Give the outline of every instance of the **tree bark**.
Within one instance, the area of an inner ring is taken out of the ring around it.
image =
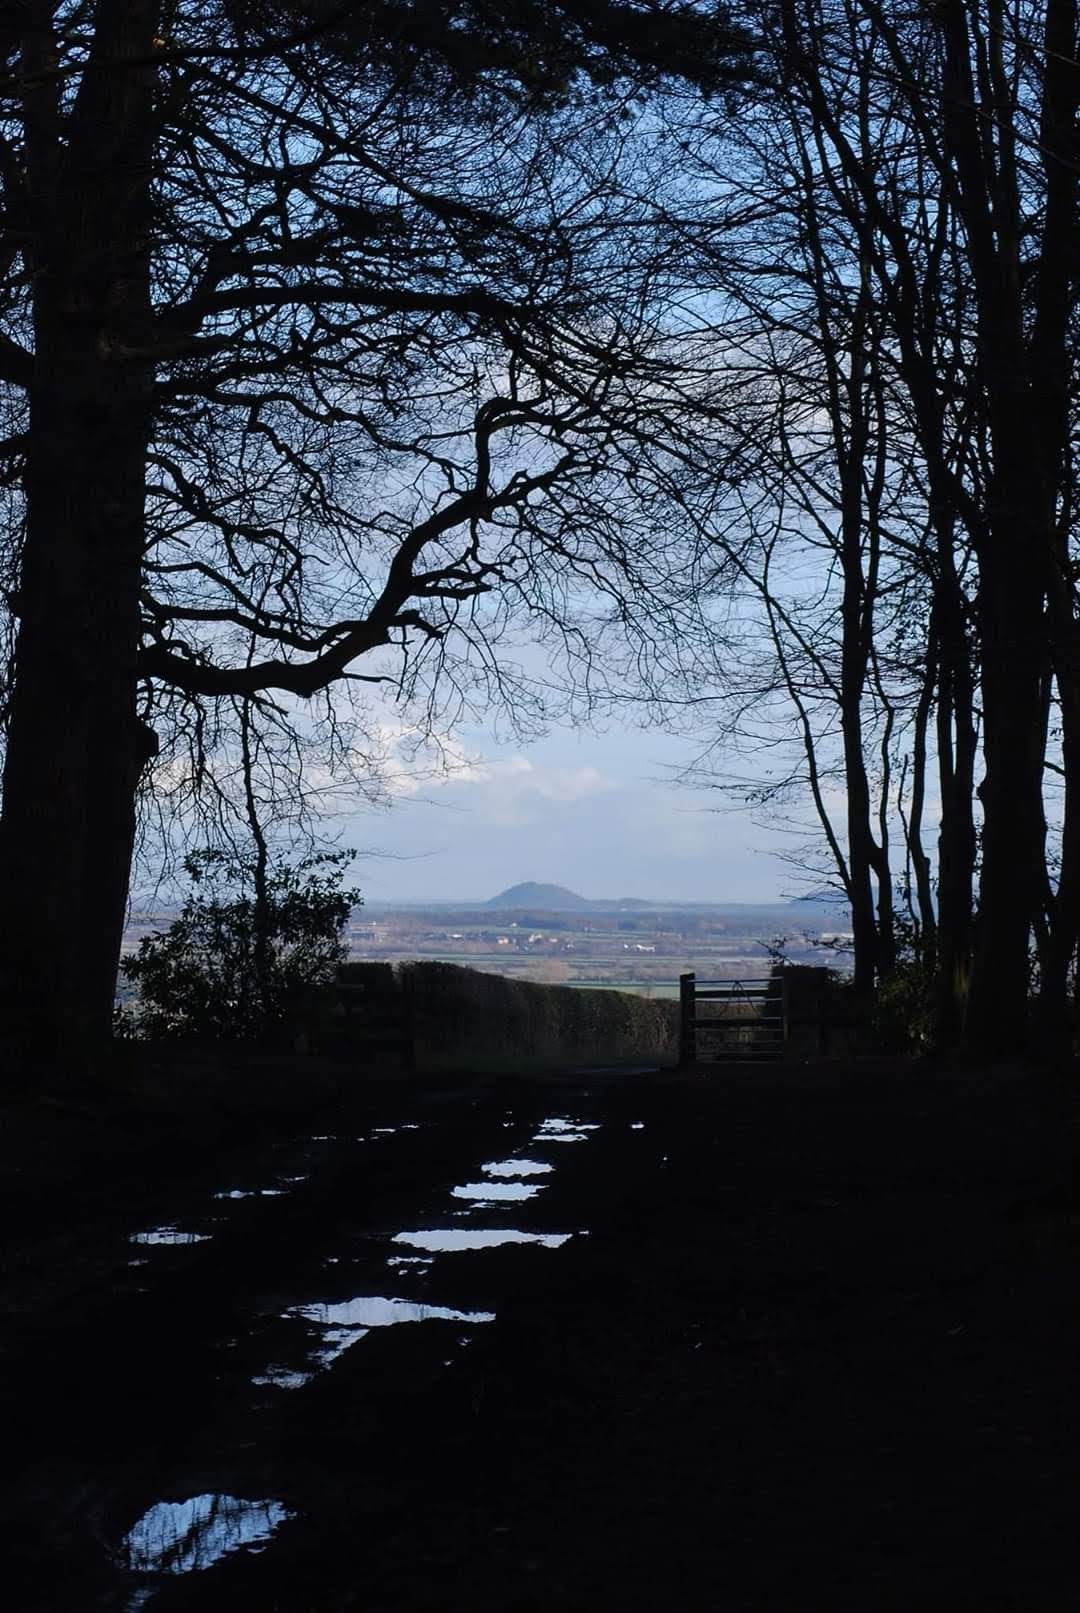
[[[9,1048],[46,1056],[68,1055],[108,1041],[127,894],[139,773],[151,746],[136,711],[140,576],[144,539],[145,462],[152,403],[153,369],[146,355],[151,337],[148,236],[154,118],[152,48],[157,23],[155,0],[101,0],[95,65],[87,69],[61,143],[53,90],[33,90],[28,101],[28,184],[35,228],[34,351],[26,489],[26,529],[18,604],[20,609],[0,826],[0,1023]],[[41,19],[24,55],[41,64]]]

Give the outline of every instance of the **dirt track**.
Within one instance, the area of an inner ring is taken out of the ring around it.
[[[188,1177],[129,1189],[56,1254],[50,1281],[21,1270],[3,1392],[12,1492],[4,1501],[6,1547],[15,1609],[361,1610],[748,1609],[1076,1609],[1080,1486],[1080,1205],[1073,1193],[1073,1138],[1063,1086],[1027,1075],[950,1075],[882,1065],[731,1070],[702,1079],[594,1075],[561,1082],[488,1081],[474,1089],[385,1089],[287,1138],[203,1161]],[[157,1572],[136,1526],[154,1505],[207,1495],[260,1500],[269,1541],[186,1572]],[[422,1250],[390,1241],[400,1230],[492,1228],[574,1236],[560,1247],[517,1245],[436,1254],[428,1266]],[[478,1181],[483,1164],[517,1158],[552,1164],[535,1197],[479,1210],[451,1190]],[[379,1325],[372,1295],[497,1319]],[[129,1240],[164,1224],[203,1231],[207,1242],[173,1246]],[[371,1330],[326,1330],[361,1295]],[[573,1121],[599,1125],[568,1144],[555,1135]]]

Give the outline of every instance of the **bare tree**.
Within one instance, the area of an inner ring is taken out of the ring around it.
[[[933,928],[942,1039],[998,1054],[1027,1044],[1030,939],[1039,945],[1043,1031],[1060,1037],[1077,941],[1076,603],[1074,460],[1078,156],[1077,10],[1073,0],[950,0],[937,7],[883,8],[873,0],[784,0],[763,19],[776,81],[754,118],[699,120],[681,144],[702,175],[706,205],[688,211],[683,230],[702,244],[719,300],[714,322],[728,432],[757,443],[772,412],[771,451],[744,457],[750,486],[771,482],[774,529],[781,534],[793,486],[807,487],[814,456],[808,433],[782,423],[806,418],[809,395],[834,433],[825,509],[856,630],[873,582],[877,600],[867,660],[855,646],[849,670],[865,669],[871,693],[889,657],[896,616],[879,602],[891,595],[925,634],[925,648],[892,661],[902,687],[880,683],[883,712],[893,710],[894,740],[911,735],[898,769],[908,795],[898,800],[924,934]],[[922,838],[928,765],[935,762],[941,805],[936,898]],[[868,745],[852,726],[843,774],[856,804],[864,802]],[[734,342],[758,376],[755,398],[729,375]],[[718,554],[738,554],[738,525],[713,521]],[[889,501],[867,526],[877,465],[884,469]],[[795,470],[778,478],[775,445],[786,428]],[[1046,848],[1058,780],[1062,783],[1059,850]],[[832,611],[823,562],[818,622],[824,629]],[[852,825],[835,845],[850,878]],[[813,378],[791,368],[794,351],[812,354]],[[844,571],[844,532],[864,534]],[[1060,760],[1047,752],[1051,724],[1059,724]],[[865,893],[855,898],[856,928],[866,930]],[[772,582],[783,576],[781,548],[772,549]],[[823,732],[798,711],[819,752]],[[979,745],[986,771],[976,790]]]
[[[663,581],[669,562],[629,542],[604,485],[649,357],[653,321],[640,241],[649,223],[619,178],[635,133],[630,89],[680,71],[723,82],[744,41],[695,6],[474,6],[459,27],[441,8],[388,0],[384,6],[197,3],[186,0],[20,0],[4,16],[0,119],[5,254],[0,371],[6,390],[5,484],[19,490],[6,564],[13,617],[0,852],[0,1012],[12,1046],[81,1046],[107,1036],[130,863],[137,784],[163,738],[245,714],[377,683],[408,691],[435,675],[465,696],[502,676],[492,646],[520,612],[567,636],[569,653],[587,661],[595,624],[573,626],[573,608],[589,588],[620,602]]]

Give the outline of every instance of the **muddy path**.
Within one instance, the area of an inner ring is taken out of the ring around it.
[[[1080,1211],[1074,1192],[1072,1115],[1064,1086],[1042,1078],[936,1074],[883,1066],[731,1070],[705,1081],[643,1074],[493,1082],[457,1089],[396,1088],[259,1147],[231,1151],[187,1177],[144,1184],[77,1252],[86,1279],[30,1290],[11,1330],[2,1394],[10,1488],[4,1499],[5,1579],[18,1610],[457,1610],[999,1607],[1026,1610],[1075,1608],[1080,1449]]]

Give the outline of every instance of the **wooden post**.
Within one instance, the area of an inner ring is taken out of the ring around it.
[[[679,1068],[686,1068],[696,1063],[696,977],[694,971],[680,975]]]

